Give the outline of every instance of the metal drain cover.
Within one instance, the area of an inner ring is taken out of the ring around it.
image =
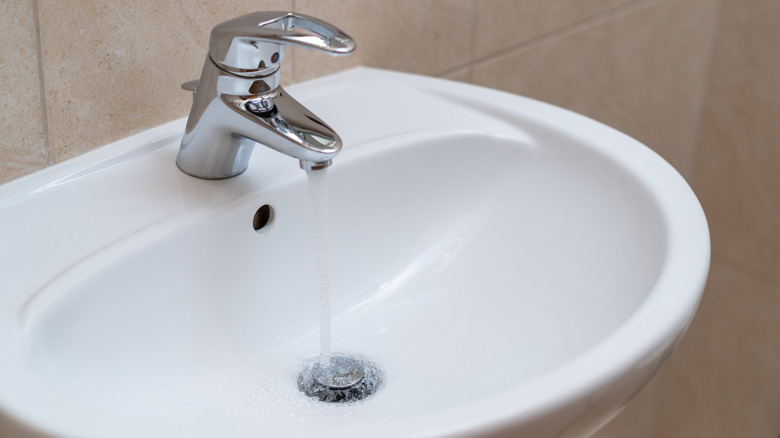
[[[376,392],[381,382],[381,373],[373,363],[341,355],[330,356],[329,364],[322,365],[319,359],[309,363],[300,374],[298,380],[298,389],[308,396],[327,402],[348,402],[361,400]]]

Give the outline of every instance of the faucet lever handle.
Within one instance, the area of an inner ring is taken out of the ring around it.
[[[242,76],[254,77],[268,75],[277,72],[284,55],[285,46],[290,45],[324,52],[334,56],[347,55],[355,50],[355,41],[341,30],[326,22],[306,15],[289,12],[255,12],[223,22],[213,28],[210,38],[209,55],[213,62],[226,71]]]

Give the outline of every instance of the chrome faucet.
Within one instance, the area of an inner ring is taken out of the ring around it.
[[[187,174],[204,179],[223,179],[238,175],[246,169],[254,144],[259,143],[298,159],[303,169],[310,170],[329,166],[332,159],[341,149],[341,139],[328,125],[287,94],[280,84],[280,65],[287,45],[317,50],[336,56],[350,54],[355,48],[355,43],[349,36],[326,22],[301,14],[282,12],[256,12],[227,21],[214,27],[210,36],[209,51],[204,64],[200,80],[183,83],[182,88],[194,93],[192,106],[176,162],[178,167]]]

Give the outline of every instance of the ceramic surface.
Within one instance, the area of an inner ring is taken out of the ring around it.
[[[651,378],[685,330],[701,296],[709,265],[709,237],[705,217],[692,191],[673,168],[642,144],[598,122],[538,101],[445,80],[360,68],[292,87],[290,93],[339,131],[346,146],[329,171],[333,349],[378,363],[386,375],[381,389],[368,400],[344,405],[327,405],[307,398],[296,390],[296,374],[318,351],[318,314],[310,204],[305,175],[295,160],[258,145],[246,173],[224,181],[200,181],[178,171],[174,164],[184,120],[166,124],[0,187],[0,285],[0,410],[8,420],[54,436],[85,437],[337,436],[342,437],[490,436],[579,437],[596,430]],[[256,210],[267,203],[274,211],[272,223],[257,233],[251,223]]]

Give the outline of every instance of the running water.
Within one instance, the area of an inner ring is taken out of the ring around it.
[[[361,400],[375,392],[383,380],[381,372],[374,363],[346,356],[331,354],[331,331],[329,261],[327,236],[328,232],[329,202],[327,191],[327,167],[319,170],[307,170],[307,174],[312,202],[312,209],[317,282],[319,290],[320,324],[320,357],[318,362],[311,361],[298,376],[298,389],[306,395],[327,402],[351,402]]]
[[[329,291],[330,287],[328,243],[327,241],[328,227],[329,203],[327,189],[327,167],[319,170],[308,170],[307,174],[312,204],[313,225],[316,260],[317,282],[319,290],[320,325],[320,368],[329,370],[331,358],[331,321]]]

